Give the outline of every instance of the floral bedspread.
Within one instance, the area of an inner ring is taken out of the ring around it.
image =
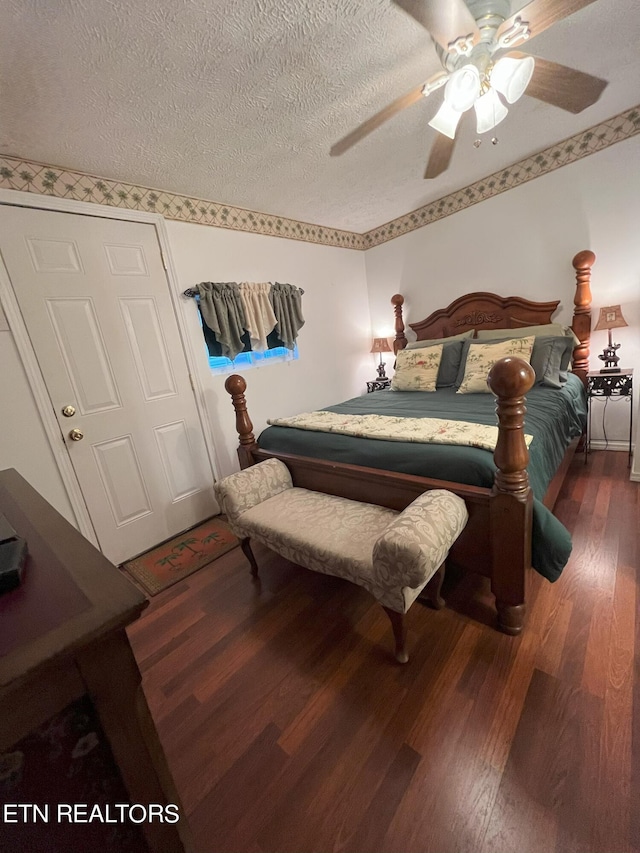
[[[336,433],[379,440],[471,446],[491,451],[495,449],[498,437],[498,427],[453,420],[434,418],[395,417],[371,414],[363,415],[349,415],[326,411],[317,411],[286,418],[279,418],[267,420],[270,425],[325,432]],[[533,439],[532,435],[524,435],[527,448]]]

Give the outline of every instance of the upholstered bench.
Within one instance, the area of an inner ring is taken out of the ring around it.
[[[407,662],[405,614],[423,589],[428,601],[438,609],[444,605],[440,595],[445,560],[452,545],[465,526],[468,516],[464,500],[447,490],[433,490],[422,494],[401,512],[336,496],[294,487],[288,468],[278,459],[269,459],[225,478],[215,485],[217,497],[232,530],[239,539],[254,576],[258,575],[258,567],[249,542],[253,538],[290,561],[311,570],[344,578],[367,589],[383,607],[391,621],[395,639],[395,654],[398,662]]]

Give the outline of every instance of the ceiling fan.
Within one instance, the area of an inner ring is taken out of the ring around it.
[[[595,0],[533,0],[514,14],[510,14],[511,0],[392,0],[426,28],[434,41],[443,69],[360,125],[334,145],[330,151],[331,156],[338,156],[404,109],[444,86],[444,98],[438,112],[429,123],[438,133],[431,150],[424,178],[435,178],[448,168],[453,152],[457,128],[461,117],[473,106],[479,135],[492,129],[509,114],[507,104],[512,104],[525,94],[576,114],[596,102],[607,85],[607,81],[566,66],[512,49],[589,4]]]

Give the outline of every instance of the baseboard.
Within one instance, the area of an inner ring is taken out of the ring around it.
[[[604,450],[629,452],[629,445],[628,441],[620,440],[610,440],[607,442],[602,439],[595,440],[593,438],[590,443],[591,450]]]
[[[630,476],[630,480],[636,482],[640,482],[640,472],[634,472],[633,469]]]

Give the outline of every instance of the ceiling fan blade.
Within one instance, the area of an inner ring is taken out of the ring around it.
[[[509,18],[505,20],[497,30],[498,39],[516,24],[517,18],[528,24],[531,32],[530,39],[538,35],[555,23],[571,15],[595,1],[596,0],[534,0],[520,9]],[[505,47],[510,46],[505,43]]]
[[[476,23],[464,0],[392,0],[399,6],[427,29],[435,41],[445,50],[449,50],[449,46],[460,37],[471,35],[473,45],[480,39],[480,33]]]
[[[384,123],[406,108],[419,101],[423,96],[423,88],[444,75],[440,70],[426,81],[403,96],[399,98],[368,119],[332,146],[330,150],[330,156],[339,156]]]
[[[431,149],[424,177],[426,179],[433,179],[448,169],[455,144],[455,138],[452,139],[442,134],[438,133]]]
[[[608,84],[607,81],[581,71],[538,57],[534,57],[535,61],[534,72],[525,94],[575,114],[579,113],[596,102]],[[513,50],[508,56],[519,59],[523,58],[527,55]]]

